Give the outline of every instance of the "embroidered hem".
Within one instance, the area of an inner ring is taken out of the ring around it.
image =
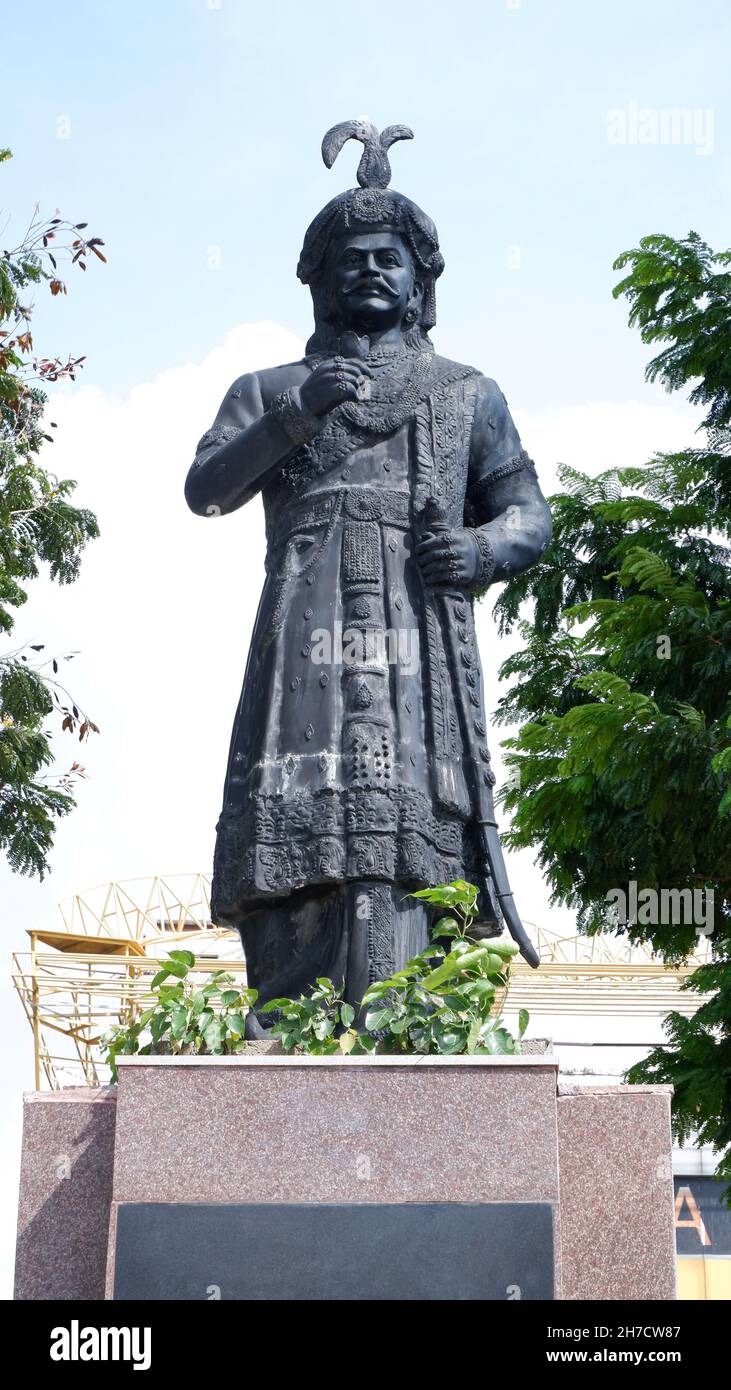
[[[407,885],[428,885],[466,877],[489,893],[489,870],[478,862],[470,825],[457,815],[434,810],[422,792],[411,789],[348,788],[303,795],[290,799],[258,794],[241,810],[225,809],[218,823],[213,890],[213,912],[219,919],[235,918],[242,906],[264,896],[284,897],[301,887],[369,878]]]

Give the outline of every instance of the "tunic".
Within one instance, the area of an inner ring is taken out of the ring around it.
[[[481,668],[475,637],[473,595],[462,588],[433,591],[424,584],[413,550],[429,516],[448,527],[477,526],[490,517],[490,489],[498,477],[531,466],[498,386],[471,368],[423,350],[368,360],[374,374],[371,401],[337,406],[320,435],[295,451],[262,482],[267,538],[266,576],[233,730],[216,846],[212,909],[216,920],[238,926],[262,902],[275,903],[304,888],[369,880],[414,889],[465,878],[479,887],[480,918],[488,924],[500,921],[482,827],[494,819]],[[259,417],[282,386],[303,380],[317,360],[243,377],[235,383],[196,456],[203,461]],[[476,409],[487,428],[489,448],[470,448]]]

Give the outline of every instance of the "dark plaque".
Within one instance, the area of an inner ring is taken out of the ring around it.
[[[487,1204],[449,1203],[378,1204],[199,1204],[143,1203],[121,1205],[118,1213],[114,1297],[118,1300],[491,1300],[553,1300],[553,1254],[552,1205],[545,1203]]]

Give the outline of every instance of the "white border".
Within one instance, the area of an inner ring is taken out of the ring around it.
[[[360,1067],[428,1067],[432,1066],[471,1067],[538,1067],[558,1072],[559,1064],[557,1057],[531,1054],[525,1056],[423,1055],[339,1056],[335,1054],[318,1056],[293,1056],[278,1054],[267,1054],[220,1056],[201,1055],[129,1056],[117,1056],[116,1063],[119,1068],[135,1067],[283,1067],[341,1066]]]

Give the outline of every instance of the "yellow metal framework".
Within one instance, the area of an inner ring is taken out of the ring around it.
[[[680,989],[684,979],[709,958],[710,949],[705,939],[682,965],[668,967],[645,946],[632,944],[625,936],[562,936],[543,928],[533,928],[531,935],[540,957],[540,969],[532,970],[521,961],[511,971],[509,1006],[511,1011],[525,1007],[533,1013],[663,1017],[672,1010],[686,1017],[692,1016],[702,1001],[700,994]]]
[[[101,1038],[113,1026],[132,1022],[150,1000],[150,982],[167,950],[183,947],[197,955],[195,971],[206,975],[221,967],[240,977],[246,974],[238,934],[210,922],[210,879],[201,873],[109,883],[60,904],[50,923],[29,930],[30,952],[13,955],[13,979],[33,1032],[36,1088],[60,1089],[70,1085],[98,1086],[109,1081],[109,1070],[101,1060]],[[666,968],[645,949],[614,937],[566,937],[534,926],[531,933],[542,960],[537,972],[519,962],[512,969],[509,1008],[554,1013],[662,1015],[673,1009],[690,1016],[701,1002],[698,996],[678,991],[683,978],[702,961],[699,955],[677,968]]]
[[[34,1035],[35,1089],[58,1089],[71,1085],[98,1086],[109,1081],[109,1068],[101,1061],[103,1035],[116,1025],[131,1023],[150,1001],[150,982],[169,949],[189,948],[198,958],[194,971],[206,975],[221,967],[236,975],[246,974],[237,934],[210,922],[210,881],[205,875],[191,874],[110,883],[60,903],[50,923],[29,930],[30,952],[13,955],[13,979]]]

